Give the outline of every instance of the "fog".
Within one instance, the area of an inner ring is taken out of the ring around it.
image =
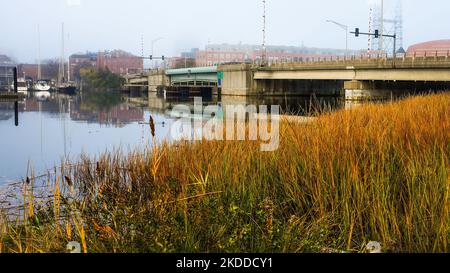
[[[156,55],[174,56],[193,47],[203,48],[209,43],[233,43],[262,44],[262,0],[232,0],[222,1],[200,0],[125,0],[0,0],[2,13],[0,20],[0,54],[7,54],[19,62],[35,62],[38,57],[38,25],[41,33],[41,55],[43,59],[61,56],[61,22],[65,24],[66,56],[70,53],[111,49],[122,49],[141,56],[142,36],[144,41],[144,55],[151,55],[151,40],[160,37],[165,37],[156,43],[154,49]],[[369,14],[369,0],[319,0],[311,1],[289,0],[267,0],[267,45],[300,45],[333,48],[345,48],[345,35],[344,31],[325,20],[334,20],[350,26],[350,28],[358,27],[363,31],[368,30]],[[424,41],[450,38],[449,18],[450,2],[446,0],[408,0],[403,2],[404,30],[404,46]],[[350,37],[350,48],[355,49],[367,48],[367,38]],[[386,0],[386,17],[393,17],[395,0]]]

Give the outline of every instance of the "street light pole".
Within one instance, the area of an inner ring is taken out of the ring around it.
[[[349,30],[349,26],[345,25],[335,21],[331,20],[327,20],[326,22],[334,24],[338,26],[346,32],[346,56],[348,56],[349,46],[348,40],[349,42],[348,36]]]
[[[151,53],[153,57],[154,55],[154,44],[159,41],[165,38],[161,37],[160,37],[151,41]],[[154,68],[154,61],[152,58],[152,68]]]

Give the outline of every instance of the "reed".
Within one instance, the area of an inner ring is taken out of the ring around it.
[[[440,94],[409,98],[399,102],[367,105],[361,108],[322,115],[315,122],[303,124],[286,120],[281,123],[280,149],[269,153],[260,151],[259,143],[250,141],[230,142],[205,141],[197,143],[182,142],[171,145],[165,143],[128,154],[116,151],[94,158],[81,157],[79,164],[62,167],[57,176],[50,179],[52,197],[39,206],[25,202],[38,202],[28,195],[32,192],[28,187],[23,199],[26,221],[11,221],[7,210],[0,214],[0,252],[64,252],[69,241],[79,241],[84,252],[323,252],[327,249],[360,253],[369,241],[380,241],[384,252],[450,252],[450,183],[449,168],[450,146],[450,94]]]

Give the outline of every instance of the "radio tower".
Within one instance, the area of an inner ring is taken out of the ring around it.
[[[369,33],[372,33],[373,31],[372,29],[373,7],[374,6],[370,5],[369,18]],[[369,35],[368,38],[368,56],[370,59],[371,52],[373,48],[372,47],[372,36]]]
[[[403,11],[402,2],[401,0],[397,2],[396,12],[395,19],[395,31],[397,35],[397,46],[396,51],[401,50],[405,51],[404,50],[403,45]]]
[[[388,5],[382,0],[374,1],[370,6],[370,13],[369,24],[372,31],[379,30],[380,34],[397,35],[397,46],[396,51],[403,48],[403,26],[402,5],[401,0],[397,0],[395,10],[393,9],[394,5]],[[381,53],[385,52],[389,53],[393,52],[393,43],[392,39],[388,39],[381,37],[377,39],[371,37],[371,51],[377,51]],[[386,14],[393,16],[390,18],[387,17]]]

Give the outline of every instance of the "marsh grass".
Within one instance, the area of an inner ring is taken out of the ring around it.
[[[413,97],[396,103],[367,105],[357,109],[321,115],[315,122],[304,124],[287,121],[281,123],[280,148],[274,152],[260,152],[259,142],[214,142],[163,144],[127,154],[117,151],[105,154],[98,159],[82,157],[76,165],[64,165],[48,178],[49,193],[41,199],[34,197],[31,185],[24,184],[19,216],[10,215],[12,210],[0,210],[0,252],[64,252],[68,241],[79,241],[84,252],[324,252],[329,249],[353,252],[361,252],[368,241],[380,241],[385,252],[448,252],[450,248],[450,184],[449,167],[450,145],[450,94]]]

